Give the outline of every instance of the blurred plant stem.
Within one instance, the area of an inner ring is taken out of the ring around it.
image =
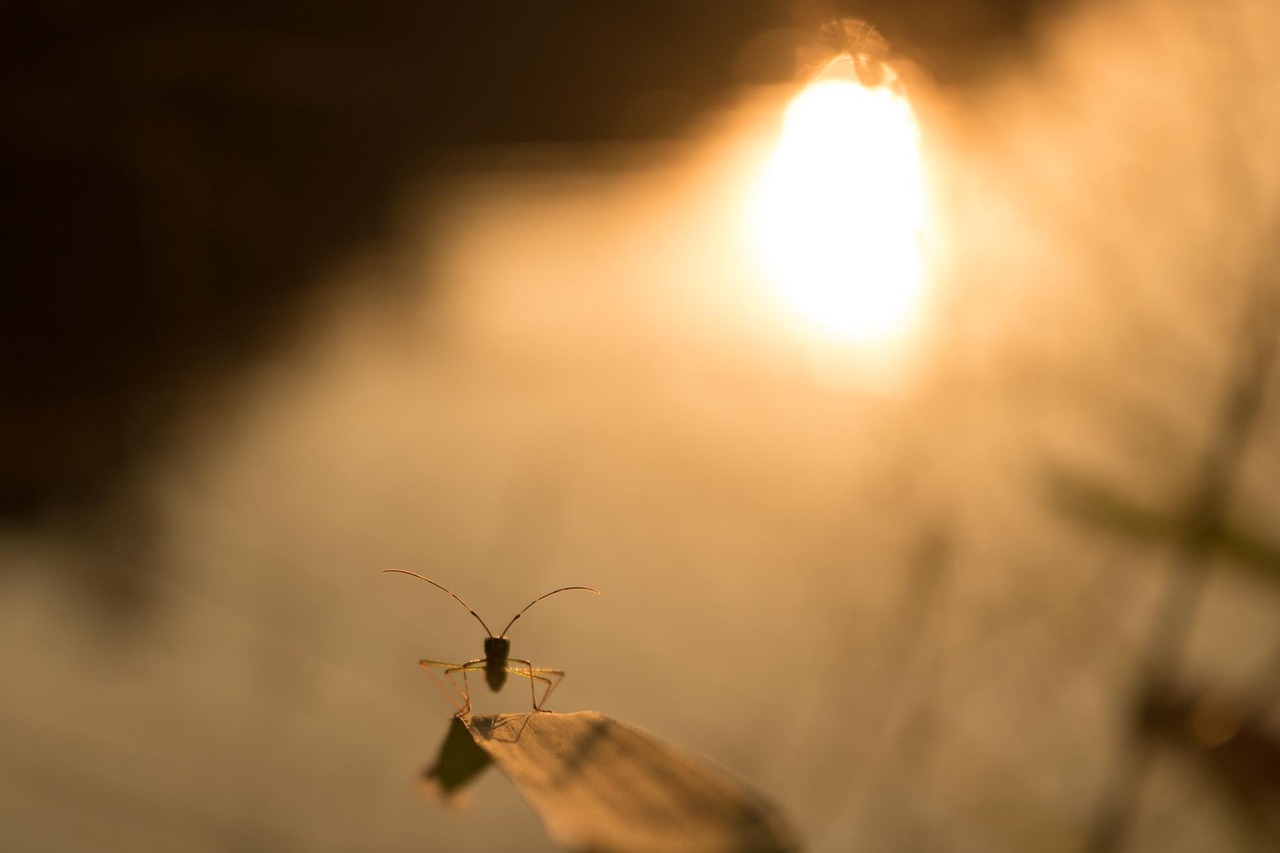
[[[1274,256],[1270,268],[1261,271],[1247,305],[1226,397],[1219,413],[1217,425],[1186,504],[1175,542],[1172,564],[1138,666],[1130,725],[1130,742],[1122,748],[1090,828],[1086,848],[1094,853],[1108,853],[1122,849],[1140,802],[1157,744],[1141,732],[1141,708],[1159,685],[1177,683],[1177,672],[1184,656],[1217,541],[1221,539],[1230,500],[1246,450],[1264,402],[1275,359],[1278,316],[1280,312],[1280,289]]]

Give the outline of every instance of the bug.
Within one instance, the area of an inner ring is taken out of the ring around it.
[[[467,673],[482,670],[487,684],[496,693],[505,685],[509,673],[529,679],[534,710],[542,711],[549,695],[565,676],[564,671],[543,667],[536,667],[528,660],[510,657],[510,640],[505,636],[514,623],[533,605],[556,593],[572,590],[584,590],[599,595],[599,590],[584,586],[567,586],[553,590],[534,599],[513,617],[496,637],[475,610],[452,591],[425,576],[402,569],[386,569],[381,572],[405,574],[426,582],[448,594],[462,605],[483,627],[487,635],[484,644],[484,656],[461,664],[422,659],[418,664],[438,683],[431,671],[434,667],[443,669],[446,678],[453,689],[463,700],[463,706],[457,716],[464,716],[470,712],[471,705]],[[461,672],[464,686],[460,690],[452,675]],[[546,685],[540,700],[536,694],[536,682]]]
[[[851,73],[861,85],[870,88],[888,87],[896,91],[902,88],[902,80],[889,61],[893,56],[889,42],[869,23],[855,18],[844,18],[827,23],[818,29],[817,38],[802,48],[801,65],[804,70],[802,76],[814,79],[822,77],[833,67],[843,67],[845,74]]]

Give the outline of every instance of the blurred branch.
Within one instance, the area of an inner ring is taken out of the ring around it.
[[[1052,500],[1066,513],[1083,522],[1124,537],[1152,544],[1177,543],[1183,536],[1188,522],[1179,515],[1145,507],[1102,482],[1062,469],[1056,469],[1049,472],[1049,488]],[[1207,546],[1215,553],[1272,580],[1280,581],[1280,544],[1274,544],[1261,537],[1234,527],[1227,519],[1220,519],[1218,524],[1203,531]]]
[[[1275,359],[1280,293],[1275,256],[1268,257],[1269,266],[1260,270],[1244,317],[1229,388],[1197,478],[1174,534],[1174,561],[1139,664],[1137,692],[1140,703],[1153,692],[1154,684],[1173,683],[1189,638],[1211,558],[1221,538],[1230,499],[1244,454],[1264,401]],[[1087,848],[1098,853],[1121,850],[1152,760],[1152,741],[1141,737],[1120,755],[1119,764],[1092,825]],[[1134,728],[1141,730],[1141,708],[1135,715]]]

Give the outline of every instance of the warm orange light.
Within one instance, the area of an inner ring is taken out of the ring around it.
[[[760,188],[753,212],[753,228],[770,280],[785,299],[806,321],[843,338],[861,342],[884,340],[904,330],[918,307],[923,286],[920,234],[926,209],[916,121],[907,100],[888,86],[872,88],[860,85],[851,59],[844,55],[793,100],[786,113],[781,139]]]

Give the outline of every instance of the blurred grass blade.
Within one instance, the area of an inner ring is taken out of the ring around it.
[[[643,730],[594,712],[565,714],[547,713],[470,717],[465,722],[475,740],[540,816],[551,837],[570,849],[597,851],[789,851],[799,849],[798,837],[779,809],[728,772]]]

